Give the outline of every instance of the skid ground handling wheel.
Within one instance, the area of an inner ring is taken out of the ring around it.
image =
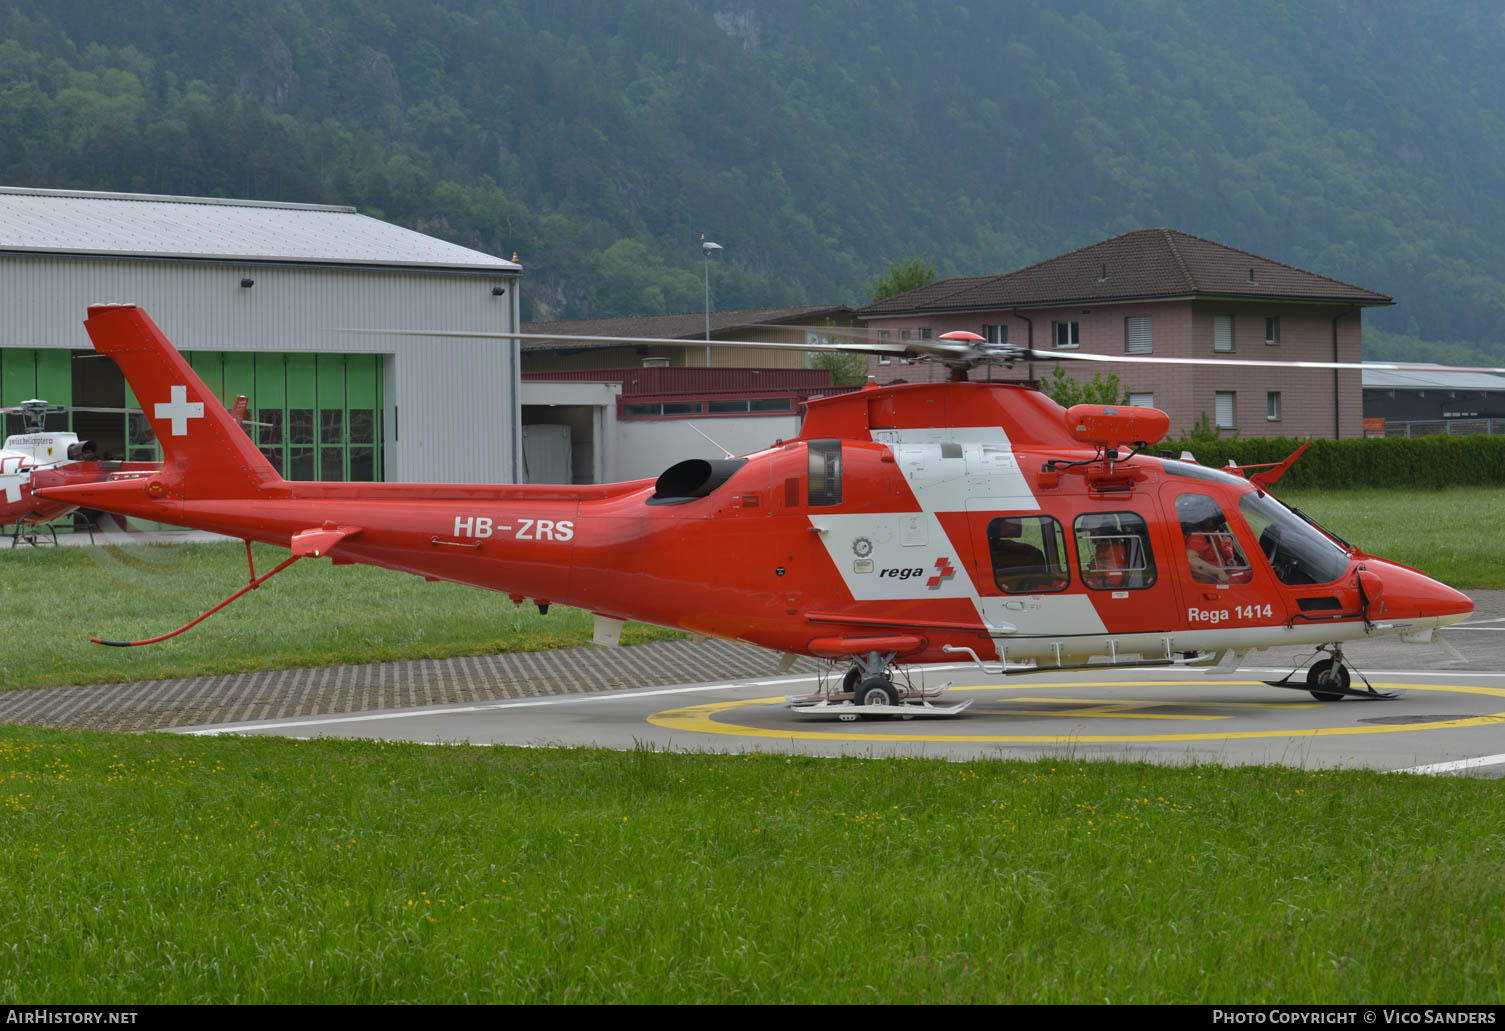
[[[954,716],[970,706],[971,700],[952,705],[938,706],[933,703],[951,684],[929,687],[912,682],[904,675],[902,687],[896,683],[889,667],[894,655],[871,653],[865,656],[853,656],[854,662],[838,679],[822,680],[819,688],[814,694],[786,697],[790,710],[803,715],[834,716],[843,721],[867,720],[912,719],[916,716]]]

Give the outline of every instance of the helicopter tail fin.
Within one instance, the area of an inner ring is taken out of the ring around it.
[[[238,419],[232,416],[186,362],[147,313],[137,305],[97,305],[89,307],[85,327],[98,352],[113,359],[123,372],[163,448],[164,460],[161,475],[167,488],[182,497],[253,497],[283,480],[247,435]]]

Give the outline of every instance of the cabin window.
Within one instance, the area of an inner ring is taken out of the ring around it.
[[[1271,495],[1251,490],[1240,499],[1240,508],[1272,569],[1283,583],[1291,585],[1331,583],[1347,571],[1349,562],[1346,551],[1303,516],[1285,506]]]
[[[1063,591],[1069,585],[1064,534],[1059,522],[1050,516],[1004,516],[990,520],[987,527],[987,535],[996,586],[1006,593],[1049,593]]]
[[[836,439],[812,440],[808,446],[809,468],[808,502],[811,507],[822,507],[839,505],[842,501],[842,460],[841,441]]]
[[[1183,535],[1192,579],[1201,583],[1242,584],[1252,581],[1252,570],[1218,503],[1211,497],[1198,494],[1182,494],[1177,498],[1176,509]]]
[[[1075,520],[1074,529],[1080,574],[1085,585],[1094,590],[1131,590],[1152,587],[1158,578],[1146,524],[1143,518],[1131,512],[1109,512],[1082,515]]]

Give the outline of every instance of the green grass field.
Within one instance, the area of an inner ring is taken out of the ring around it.
[[[324,561],[303,561],[178,639],[143,649],[105,649],[87,643],[90,636],[124,640],[152,637],[186,623],[248,580],[242,547],[230,544],[116,548],[7,549],[0,556],[0,686],[6,689],[566,647],[587,645],[592,631],[589,614],[556,606],[543,617],[530,604],[518,609],[502,595],[360,566],[335,567]],[[1459,588],[1505,588],[1505,536],[1485,530],[1493,513],[1505,511],[1505,488],[1472,488],[1417,495],[1374,491],[1290,492],[1289,500],[1362,549],[1407,563]],[[628,644],[683,636],[660,628],[630,623],[622,639]],[[266,572],[287,552],[257,545],[257,570]]]
[[[8,919],[0,950],[0,997],[15,1002],[1142,1002],[1500,1002],[1505,951],[1505,782],[1346,771],[1158,766],[1070,761],[966,763],[397,745],[366,742],[89,734],[11,727],[0,730],[0,886]]]
[[[503,595],[358,565],[335,567],[323,560],[303,560],[177,639],[148,647],[124,649],[95,646],[88,639],[131,640],[152,637],[183,625],[248,581],[245,552],[239,543],[115,548],[24,548],[0,552],[0,686],[14,688],[160,678],[217,673],[584,646],[591,641],[590,614],[556,605],[543,617],[532,604],[517,607]],[[686,636],[661,628],[629,623],[622,638],[628,644]],[[254,545],[257,574],[268,572],[288,552]]]

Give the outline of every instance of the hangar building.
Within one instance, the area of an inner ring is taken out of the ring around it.
[[[228,406],[239,393],[249,397],[261,449],[286,478],[434,482],[516,482],[522,479],[518,349],[514,342],[378,334],[371,330],[403,328],[514,333],[518,325],[520,265],[367,217],[348,207],[150,195],[0,188],[0,404],[13,405],[33,397],[79,406],[137,407],[113,362],[95,358],[82,324],[89,303],[139,302]],[[96,441],[103,456],[152,461],[160,453],[142,417],[73,413],[48,424]]]

